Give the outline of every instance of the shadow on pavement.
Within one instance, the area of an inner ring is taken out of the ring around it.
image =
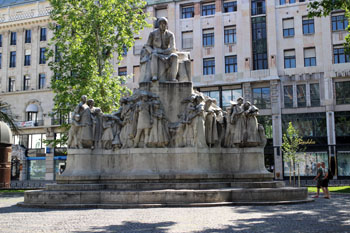
[[[249,218],[232,220],[232,224],[224,226],[224,228],[208,229],[199,232],[209,233],[218,232],[267,232],[271,233],[304,232],[310,233],[311,232],[350,232],[350,212],[348,208],[344,206],[344,201],[340,202],[338,201],[341,197],[345,202],[346,206],[350,206],[350,196],[336,196],[329,200],[322,198],[316,199],[314,203],[309,203],[293,205],[260,206],[250,206],[233,208],[232,211],[238,213],[262,214],[260,218]]]
[[[87,231],[78,231],[74,233],[78,233],[97,232],[118,232],[129,233],[134,232],[132,233],[149,232],[167,232],[168,228],[176,223],[171,221],[155,223],[149,223],[133,222],[128,221],[124,222],[120,225],[112,225],[101,227],[92,227]]]

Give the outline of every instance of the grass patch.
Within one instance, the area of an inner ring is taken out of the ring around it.
[[[9,189],[3,189],[5,190],[0,189],[0,193],[22,193],[26,191],[28,190],[23,190]]]
[[[339,193],[350,193],[350,186],[336,186],[334,187],[330,187],[328,188],[330,192]],[[308,187],[308,192],[317,192],[317,188],[315,187]],[[322,192],[322,188],[321,191],[319,192]]]

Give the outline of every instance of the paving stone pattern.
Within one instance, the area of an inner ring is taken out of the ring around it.
[[[317,198],[315,202],[293,205],[257,206],[234,206],[203,208],[161,208],[139,209],[94,209],[60,210],[33,208],[24,208],[16,206],[17,202],[23,201],[23,195],[12,195],[0,195],[0,232],[12,233],[31,232],[121,232],[203,232],[207,233],[216,232],[301,232],[350,232],[350,195],[333,195],[331,199]]]

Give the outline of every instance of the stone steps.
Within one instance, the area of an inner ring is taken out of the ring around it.
[[[45,189],[49,191],[67,191],[71,190],[72,191],[103,190],[149,190],[172,189],[208,189],[231,188],[277,188],[284,187],[284,182],[274,182],[269,182],[207,182],[185,183],[151,183],[147,182],[135,183],[119,183],[97,184],[48,184]]]
[[[83,207],[107,205],[123,206],[118,208],[138,207],[157,206],[200,206],[221,205],[220,203],[226,203],[224,205],[241,203],[245,204],[283,203],[294,203],[307,201],[307,188],[293,188],[289,187],[271,188],[234,188],[207,189],[173,189],[151,190],[112,190],[106,189],[100,190],[70,191],[66,190],[62,191],[50,191],[46,190],[38,191],[29,191],[25,193],[25,200],[26,206],[30,206],[41,205],[41,207],[57,206],[57,208],[64,207],[71,207],[78,206]]]

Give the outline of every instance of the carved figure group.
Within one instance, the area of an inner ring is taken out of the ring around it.
[[[224,147],[230,148],[235,147],[246,147],[265,146],[266,140],[263,127],[257,123],[257,117],[259,109],[249,102],[244,102],[243,98],[238,98],[237,102],[233,102],[226,112],[217,106],[216,100],[195,91],[183,100],[180,108],[171,106],[171,98],[165,98],[168,102],[164,106],[159,96],[151,92],[153,83],[156,92],[164,99],[164,95],[158,93],[156,89],[159,82],[168,82],[164,87],[178,84],[173,82],[191,81],[191,65],[188,53],[176,51],[174,34],[167,30],[167,19],[162,17],[158,19],[159,28],[150,33],[148,40],[141,53],[141,82],[145,82],[150,88],[137,89],[132,96],[124,97],[120,100],[120,107],[117,112],[110,114],[103,114],[100,108],[95,107],[93,99],[87,100],[87,96],[82,96],[81,101],[73,111],[73,119],[69,133],[68,148],[91,148],[116,149],[154,147],[196,147],[201,148]],[[172,123],[166,118],[170,108],[175,115],[171,117]],[[188,95],[186,93],[180,100]],[[169,91],[168,95],[173,92]]]

